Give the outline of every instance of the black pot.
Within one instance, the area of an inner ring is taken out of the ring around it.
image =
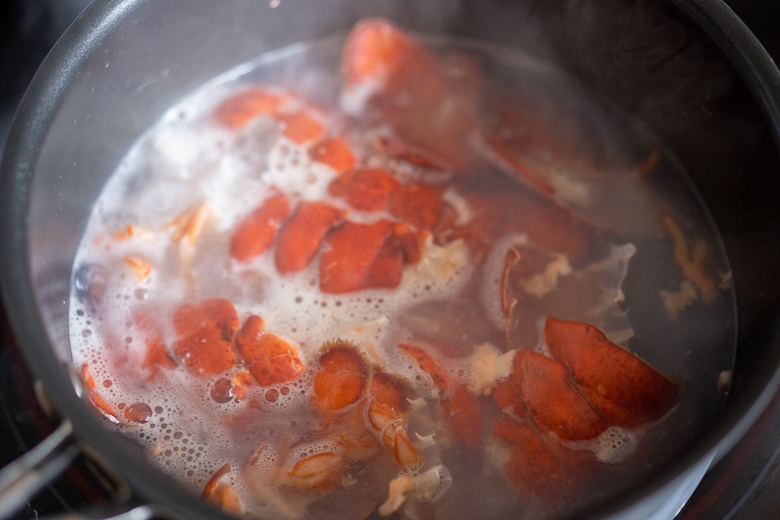
[[[780,74],[762,48],[732,12],[718,0],[676,0],[666,3],[616,0],[585,6],[586,1],[411,1],[286,0],[268,3],[255,0],[105,1],[95,2],[68,31],[40,68],[21,105],[4,155],[1,196],[3,304],[16,341],[58,415],[67,422],[55,443],[62,454],[73,441],[102,461],[131,486],[135,497],[122,506],[150,505],[136,514],[189,519],[228,518],[189,493],[146,461],[135,446],[108,430],[82,395],[69,358],[67,306],[73,260],[92,206],[107,178],[136,139],[175,101],[207,80],[267,50],[348,30],[358,18],[383,15],[416,32],[463,36],[528,48],[558,62],[588,90],[608,99],[624,113],[641,120],[673,150],[695,182],[715,218],[731,262],[738,312],[738,346],[734,382],[725,409],[692,444],[638,488],[578,515],[644,517],[678,510],[704,471],[737,443],[774,395],[780,383],[780,320],[780,205],[773,199],[780,189]]]

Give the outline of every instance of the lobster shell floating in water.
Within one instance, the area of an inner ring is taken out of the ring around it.
[[[239,303],[220,297],[183,303],[169,316],[135,315],[132,327],[142,330],[146,351],[140,370],[147,382],[165,382],[167,373],[179,370],[211,384],[210,394],[217,403],[240,402],[239,412],[218,426],[243,433],[248,424],[272,419],[275,404],[294,392],[306,396],[307,428],[258,443],[244,467],[224,463],[203,488],[203,497],[238,515],[249,513],[237,487],[248,489],[282,517],[300,517],[314,501],[351,485],[350,469],[378,460],[396,476],[387,480],[378,510],[382,516],[422,504],[435,509],[454,479],[439,453],[448,442],[479,453],[489,445],[507,481],[524,499],[551,507],[562,497],[586,489],[587,476],[630,455],[630,448],[616,449],[608,439],[627,437],[664,417],[678,402],[678,385],[635,355],[609,340],[598,324],[547,314],[538,345],[514,345],[520,277],[528,294],[543,295],[556,290],[556,277],[589,272],[580,263],[592,256],[591,239],[601,231],[588,224],[602,217],[582,203],[602,180],[593,161],[573,169],[580,150],[573,144],[567,147],[502,91],[498,105],[476,59],[460,55],[442,57],[382,19],[359,22],[345,44],[343,68],[346,114],[333,115],[285,89],[257,85],[227,97],[211,114],[212,122],[233,136],[249,130],[258,119],[271,124],[278,153],[303,150],[316,183],[325,180],[319,199],[307,196],[272,178],[264,198],[230,230],[224,257],[237,272],[251,272],[255,262],[272,257],[276,277],[315,273],[310,287],[314,295],[346,295],[373,290],[397,290],[409,276],[446,278],[501,264],[480,282],[503,330],[507,345],[455,345],[425,335],[372,349],[343,337],[324,338],[310,346],[276,330],[266,316],[241,312]],[[182,213],[166,231],[179,247],[181,277],[191,281],[194,252],[209,220],[205,205]],[[479,191],[470,184],[486,167],[508,171],[531,192]],[[93,403],[104,415],[125,426],[144,421],[109,402],[94,383],[88,363],[81,371]],[[625,246],[613,255],[619,268],[611,289],[618,293],[633,246]],[[155,266],[133,260],[130,266],[147,279]],[[100,293],[87,287],[90,306],[99,305]],[[558,163],[545,163],[549,149],[559,149]],[[617,297],[608,304],[617,315]]]

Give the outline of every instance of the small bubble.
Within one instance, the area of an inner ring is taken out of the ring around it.
[[[141,423],[146,423],[152,415],[151,407],[147,404],[142,402],[136,402],[127,407],[124,413],[125,418],[134,422]]]
[[[113,382],[111,380],[107,379],[103,381],[103,386],[107,388],[110,388],[113,384]]]
[[[91,336],[92,335],[92,331],[89,329],[83,329],[81,333],[82,337],[87,338]]]
[[[210,389],[210,395],[213,400],[218,403],[226,403],[232,400],[233,396],[233,388],[231,380],[223,377],[217,380]]]

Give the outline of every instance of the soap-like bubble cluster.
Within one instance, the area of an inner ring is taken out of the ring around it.
[[[591,451],[598,460],[604,463],[611,464],[616,464],[624,461],[633,454],[638,446],[639,442],[636,434],[623,428],[610,426],[595,439],[586,441],[568,442],[565,444],[575,449],[582,449]]]

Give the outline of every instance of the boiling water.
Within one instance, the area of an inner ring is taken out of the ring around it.
[[[596,440],[569,444],[570,448],[598,456],[598,500],[634,483],[692,439],[724,401],[734,348],[734,310],[726,260],[710,217],[672,156],[643,129],[576,90],[556,68],[517,53],[460,42],[438,42],[439,51],[465,51],[481,60],[489,75],[528,102],[578,114],[601,160],[631,173],[631,164],[647,150],[657,153],[654,171],[631,184],[618,182],[602,198],[605,216],[615,225],[584,225],[589,216],[572,218],[590,242],[586,256],[561,260],[554,290],[518,297],[524,312],[514,315],[507,340],[499,298],[505,249],[511,244],[532,255],[538,248],[533,233],[509,233],[480,255],[461,240],[427,244],[422,262],[406,266],[399,287],[327,295],[318,290],[318,262],[293,275],[278,275],[270,252],[242,264],[228,256],[231,233],[242,219],[279,189],[295,200],[324,200],[342,208],[345,202],[327,193],[336,171],[309,158],[306,146],[281,138],[273,121],[261,118],[237,133],[214,122],[212,113],[223,99],[253,83],[293,89],[302,99],[321,108],[329,127],[345,125],[339,70],[343,40],[336,38],[274,52],[212,81],[172,108],[129,152],[98,199],[75,262],[70,317],[72,356],[77,367],[87,366],[96,392],[115,413],[105,415],[111,426],[146,447],[149,459],[199,494],[216,470],[230,463],[229,481],[252,516],[285,517],[364,518],[387,497],[387,484],[400,470],[387,452],[351,464],[335,490],[296,490],[286,486],[263,486],[260,475],[281,465],[281,444],[292,444],[287,459],[344,450],[316,437],[322,419],[310,409],[312,376],[322,344],[337,337],[360,347],[368,358],[405,381],[406,395],[413,403],[407,412],[408,430],[426,458],[420,473],[441,463],[445,469],[432,495],[402,511],[410,517],[438,514],[438,518],[478,518],[535,515],[550,508],[519,496],[502,475],[507,448],[489,434],[501,411],[485,397],[479,452],[449,437],[437,407],[438,391],[395,345],[407,342],[450,346],[441,362],[452,383],[472,383],[480,377],[473,349],[499,361],[504,347],[546,350],[537,330],[546,314],[597,324],[612,341],[628,347],[680,385],[680,402],[662,421],[636,432],[611,428]],[[232,375],[197,376],[180,364],[152,378],[144,364],[150,331],[136,317],[152,316],[170,353],[177,334],[171,320],[177,308],[212,298],[226,298],[234,304],[242,323],[251,313],[263,317],[270,331],[295,343],[308,372],[291,383],[262,388],[251,384],[242,400],[223,390]],[[479,176],[453,180],[428,172],[423,174],[447,187],[444,197],[464,223],[470,218],[468,194],[509,194],[501,205],[529,201],[546,211],[563,211],[496,168],[487,167]],[[706,302],[686,283],[674,259],[673,242],[661,224],[660,214],[672,215],[687,237],[698,237],[710,247],[705,269],[720,287],[717,296]],[[205,207],[209,210],[196,244],[188,251],[175,239],[177,218]],[[143,257],[152,267],[151,275],[142,280],[126,259]],[[554,515],[591,500],[591,495],[567,497],[565,508],[547,511]],[[369,222],[377,217],[353,210],[350,220]],[[686,303],[676,308],[664,307],[675,298]],[[433,433],[437,442],[423,441]]]

